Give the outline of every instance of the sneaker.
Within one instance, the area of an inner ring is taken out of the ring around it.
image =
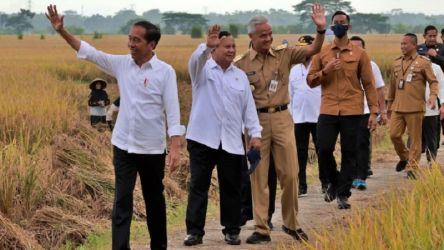
[[[352,188],[357,188],[358,184],[359,186],[360,180],[361,179],[354,179],[352,183],[352,187],[351,185]]]
[[[187,246],[191,246],[195,245],[202,244],[202,236],[198,235],[188,234],[184,240],[184,245]]]
[[[351,206],[348,202],[348,198],[346,197],[338,197],[337,201],[338,205],[338,208],[341,209],[350,209],[351,207]]]
[[[336,192],[335,187],[331,184],[329,184],[328,188],[324,196],[324,199],[326,202],[330,202],[336,199]]]
[[[252,235],[247,238],[246,243],[251,244],[259,244],[269,242],[271,241],[271,239],[269,235],[264,235],[257,232],[254,232]]]
[[[283,225],[282,226],[283,231],[291,236],[296,240],[303,241],[308,241],[308,237],[306,233],[300,228],[296,230],[293,230],[288,228]]]
[[[231,245],[239,245],[241,244],[241,240],[240,239],[239,234],[231,234],[228,233],[226,234],[225,235],[224,241],[228,244]]]
[[[303,197],[307,196],[307,188],[299,188],[298,195],[298,197]]]
[[[403,171],[406,167],[408,162],[406,160],[402,160],[398,162],[396,166],[396,171],[399,172]]]
[[[367,188],[367,184],[365,180],[359,180],[358,185],[355,187],[359,190],[366,190]]]

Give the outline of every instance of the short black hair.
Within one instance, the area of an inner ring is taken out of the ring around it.
[[[347,20],[350,24],[350,16],[343,11],[339,10],[340,11],[336,11],[333,15],[332,14],[331,21],[333,21],[333,18],[338,15],[345,15],[347,19]]]
[[[410,33],[406,33],[404,36],[410,37],[413,41],[416,46],[418,42],[418,40],[416,34]]]
[[[438,32],[438,30],[435,26],[431,25],[429,25],[425,27],[424,31],[424,35],[426,35],[428,31],[432,30],[436,30],[434,31]]]
[[[144,21],[139,21],[134,23],[133,26],[139,26],[144,28],[145,30],[145,32],[144,39],[148,42],[154,41],[156,45],[157,45],[161,37],[161,35],[160,28],[157,26],[148,21],[142,20]]]
[[[350,39],[350,40],[355,41],[361,41],[362,45],[362,46],[365,50],[365,42],[361,37],[357,36],[352,36]]]
[[[229,32],[227,31],[220,31],[218,37],[219,39],[225,36],[228,37],[226,36],[231,36],[233,35]]]

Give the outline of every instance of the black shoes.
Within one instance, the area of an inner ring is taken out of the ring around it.
[[[332,184],[329,184],[324,196],[324,200],[327,202],[330,202],[336,199],[336,191]]]
[[[296,240],[303,241],[308,241],[308,237],[306,233],[300,228],[296,230],[293,230],[288,228],[283,225],[282,228],[284,232],[291,236]]]
[[[304,188],[299,187],[298,196],[299,197],[303,197],[307,196],[307,189],[306,187]]]
[[[259,233],[255,232],[252,235],[247,238],[246,243],[251,244],[259,244],[269,242],[271,241],[271,239],[269,235],[263,235]]]
[[[184,241],[184,245],[187,246],[191,246],[195,245],[202,244],[202,236],[198,235],[188,234],[185,239]]]
[[[351,207],[351,206],[348,202],[348,198],[346,197],[338,197],[337,202],[339,210],[340,209],[350,209]]]
[[[403,171],[406,168],[408,161],[402,160],[398,162],[396,166],[396,171],[399,172]]]
[[[322,183],[321,186],[321,193],[324,194],[327,192],[328,188],[328,184],[326,184]]]
[[[232,245],[240,245],[241,243],[241,241],[239,237],[239,234],[231,234],[227,233],[226,235],[225,233],[225,237],[224,239],[227,244]]]
[[[367,173],[367,177],[372,176],[373,175],[373,171],[370,169],[368,169]]]

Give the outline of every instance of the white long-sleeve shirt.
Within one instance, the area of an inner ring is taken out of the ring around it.
[[[320,112],[321,94],[321,86],[319,86],[312,88],[308,85],[306,79],[310,65],[306,68],[304,64],[298,64],[293,66],[290,72],[289,77],[290,113],[291,112],[293,119],[294,124],[303,123],[317,123]]]
[[[224,71],[210,56],[211,49],[204,44],[200,44],[189,60],[189,71],[192,83],[192,106],[188,125],[186,138],[205,145],[216,150],[222,143],[222,149],[231,154],[243,155],[245,152],[242,141],[243,125],[247,129],[249,136],[257,138],[261,138],[262,127],[260,126],[254,101],[247,77],[244,72],[232,64]]]
[[[185,127],[180,124],[180,112],[178,98],[176,76],[174,69],[171,66],[160,60],[155,55],[147,62],[140,66],[136,64],[130,55],[113,55],[105,53],[96,49],[82,40],[77,56],[79,59],[85,59],[98,65],[102,70],[116,78],[118,83],[121,98],[120,109],[112,137],[112,144],[121,149],[130,153],[143,154],[160,154],[165,152],[166,146],[166,130],[165,119],[168,125],[168,136],[179,136],[185,134]]]
[[[373,74],[375,81],[375,88],[377,89],[382,88],[385,86],[383,78],[380,70],[377,64],[373,61],[371,61],[371,65]],[[370,111],[368,106],[367,99],[365,95],[365,90],[364,92],[364,114],[370,114]]]
[[[444,74],[440,66],[434,63],[432,63],[432,69],[438,81],[438,96],[439,100],[441,103],[441,105],[444,105]],[[438,107],[438,99],[436,104],[436,108],[432,110],[428,105],[426,105],[426,109],[425,116],[438,116],[440,113]],[[426,100],[429,98],[430,92],[429,84],[427,81],[426,86],[425,98]]]

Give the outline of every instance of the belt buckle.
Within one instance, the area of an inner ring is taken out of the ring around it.
[[[268,113],[275,113],[276,111],[276,107],[272,107],[268,108]]]

